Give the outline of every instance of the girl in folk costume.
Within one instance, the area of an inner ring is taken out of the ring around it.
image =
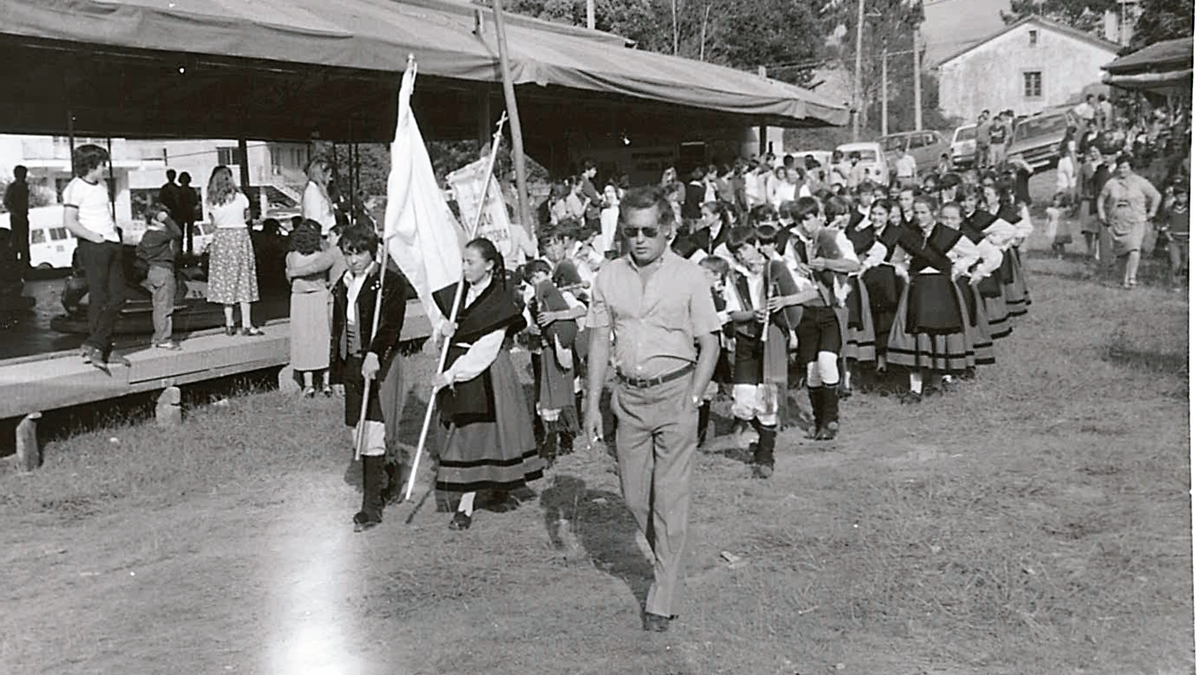
[[[966,191],[962,197],[962,230],[978,247],[982,241],[990,244],[990,248],[999,252],[1002,266],[1004,252],[1015,233],[1015,228],[1006,221],[979,209],[980,191]],[[1003,292],[1000,269],[998,265],[980,263],[976,271],[987,270],[987,274],[976,284],[987,320],[989,334],[994,341],[1012,334],[1011,321],[1008,315],[1008,307]]]
[[[910,368],[910,389],[901,397],[901,404],[917,403],[921,400],[926,374],[960,372],[975,365],[974,339],[966,302],[955,279],[966,274],[980,257],[972,241],[960,232],[938,224],[934,221],[934,206],[930,197],[916,197],[914,212],[919,230],[906,231],[900,240],[896,256],[897,272],[908,278],[910,282],[901,295],[889,340],[887,363]]]
[[[984,188],[984,211],[1012,225],[1014,229],[1010,238],[1003,248],[1003,259],[1000,270],[1000,279],[1008,313],[1010,319],[1026,314],[1030,300],[1022,267],[1017,249],[1032,232],[1033,226],[1027,205],[1016,200],[1013,190],[1010,186],[991,186]]]
[[[805,278],[814,283],[818,295],[801,299],[803,316],[796,330],[799,360],[806,365],[806,378],[814,420],[814,439],[819,440],[833,440],[840,426],[838,386],[841,380],[838,361],[847,331],[845,300],[850,290],[844,275],[857,272],[860,266],[852,244],[843,232],[822,226],[820,204],[815,198],[803,197],[794,204],[793,217],[797,223],[797,237],[789,244],[798,278]]]
[[[725,288],[726,306],[735,329],[735,347],[732,412],[737,421],[739,439],[753,427],[756,437],[753,447],[753,474],[759,478],[769,478],[773,473],[775,444],[778,431],[779,389],[787,385],[788,335],[800,321],[799,302],[816,295],[810,283],[808,295],[800,295],[798,287],[782,261],[768,259],[759,248],[760,238],[772,245],[774,232],[757,232],[749,228],[737,228],[730,233],[728,244],[738,261],[733,274],[733,283]]]
[[[681,241],[677,250],[682,256],[697,262],[711,255],[721,256],[732,264],[736,261],[726,245],[733,219],[728,207],[719,201],[705,202],[701,207],[701,217],[692,232],[685,237],[679,237]]]
[[[569,310],[582,305],[568,292],[561,291],[552,280],[550,266],[545,260],[534,260],[524,267],[525,280],[533,289],[533,298],[528,307],[526,324],[540,326],[540,341],[544,357],[541,363],[536,407],[544,432],[540,455],[551,465],[559,452],[559,447],[569,448],[580,427],[575,404],[575,354],[573,349],[579,329]]]
[[[851,392],[851,362],[864,368],[869,365],[874,368],[879,353],[875,338],[877,331],[874,314],[871,310],[871,293],[866,284],[866,273],[881,264],[887,256],[888,248],[876,239],[875,228],[869,216],[855,221],[851,217],[850,221],[855,224],[846,226],[846,237],[854,247],[854,255],[858,258],[859,270],[847,277],[851,292],[846,295],[846,337],[842,355],[846,362],[842,367],[842,391],[848,396]],[[883,226],[887,225],[887,211],[883,211]]]
[[[970,329],[976,365],[986,365],[995,363],[994,348],[987,314],[977,285],[1000,266],[1002,255],[1000,250],[991,244],[986,237],[981,237],[978,241],[962,228],[962,210],[957,202],[952,201],[943,204],[939,210],[939,225],[963,233],[976,247],[979,259],[968,271],[967,275],[956,277],[955,282],[967,306],[968,323]],[[955,387],[954,375],[942,374],[943,389]],[[968,367],[963,375],[974,377],[974,368]]]
[[[732,385],[733,377],[730,359],[734,348],[734,332],[729,313],[730,309],[726,299],[726,291],[731,275],[731,268],[727,259],[717,256],[710,256],[703,259],[700,263],[707,273],[711,284],[711,292],[715,307],[723,325],[718,360],[698,412],[698,444],[703,445],[706,439],[711,413],[711,403],[718,393],[722,385]]]
[[[460,531],[471,526],[476,492],[493,491],[492,510],[507,511],[519,506],[509,493],[542,476],[544,463],[538,456],[533,431],[523,392],[505,346],[511,334],[523,328],[522,311],[506,284],[502,258],[491,241],[478,237],[467,244],[462,257],[466,285],[456,322],[443,321],[437,331],[450,341],[445,370],[433,376],[443,440],[436,480],[437,491],[462,494],[450,527]],[[456,287],[451,286],[434,294],[442,313],[449,317]]]
[[[888,201],[876,201],[871,206],[868,217],[847,228],[846,234],[854,248],[860,264],[859,272],[850,276],[851,289],[846,301],[848,316],[845,356],[859,364],[873,364],[877,373],[886,370],[886,346],[900,290],[900,284],[894,269],[889,262],[901,233],[898,226],[890,226],[887,220],[892,207]],[[850,372],[848,368],[844,374],[846,389],[850,386]]]
[[[402,274],[386,269],[381,272],[375,258],[380,239],[371,227],[362,224],[346,228],[339,241],[348,270],[334,287],[330,363],[330,381],[345,385],[345,424],[352,428],[362,456],[362,507],[353,517],[356,532],[370,529],[380,522],[387,493],[398,494],[403,474],[403,461],[385,461],[388,447],[393,447],[403,402],[401,396],[402,359],[398,358],[399,342],[404,322],[408,283]],[[383,288],[378,325],[374,332],[376,299],[382,282]],[[358,428],[364,395],[369,400],[363,429]]]

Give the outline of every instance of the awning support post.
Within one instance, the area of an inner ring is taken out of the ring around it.
[[[492,0],[493,11],[497,34],[497,42],[501,65],[503,87],[509,119],[509,127],[512,138],[512,154],[516,180],[518,208],[518,215],[523,226],[532,236],[534,224],[529,207],[522,131],[509,60],[501,0]]]
[[[248,145],[247,140],[243,138],[239,138],[237,142],[237,150],[238,156],[240,184],[242,192],[248,196],[250,185],[249,160],[248,157]]]

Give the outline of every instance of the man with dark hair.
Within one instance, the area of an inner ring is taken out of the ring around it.
[[[678,576],[683,560],[691,487],[691,474],[697,442],[698,413],[718,357],[717,333],[721,328],[705,270],[667,250],[675,226],[672,207],[658,188],[639,188],[629,191],[619,204],[621,229],[630,253],[603,266],[597,276],[585,325],[592,330],[588,361],[588,386],[584,432],[593,444],[604,436],[599,400],[613,354],[618,384],[612,394],[612,407],[617,420],[616,443],[621,486],[626,501],[653,553],[655,581],[648,591],[643,617],[644,630],[666,632],[679,606]]]
[[[173,169],[166,169],[167,182],[162,185],[158,192],[158,199],[161,204],[166,210],[168,214],[176,223],[180,222],[179,213],[179,186],[176,182],[176,171]]]
[[[29,248],[29,189],[26,181],[27,173],[27,168],[21,164],[14,167],[14,181],[8,185],[3,198],[4,206],[10,212],[11,244],[19,269],[24,277],[25,271],[31,267]]]
[[[177,203],[178,217],[176,221],[184,233],[186,250],[188,254],[194,253],[193,244],[193,228],[196,218],[196,210],[199,204],[199,198],[194,188],[191,187],[191,175],[187,172],[182,172],[179,176],[179,182],[177,196]]]
[[[73,156],[74,177],[63,191],[63,226],[78,238],[77,250],[88,284],[89,307],[88,311],[89,333],[83,344],[81,353],[85,361],[106,372],[110,359],[128,366],[128,360],[111,355],[113,330],[124,300],[124,278],[121,241],[112,212],[108,184],[103,178],[110,156],[105,149],[93,144],[85,144],[74,149]]]
[[[979,115],[975,129],[975,164],[976,168],[981,170],[989,167],[989,155],[990,135],[991,117],[989,109],[984,109]]]

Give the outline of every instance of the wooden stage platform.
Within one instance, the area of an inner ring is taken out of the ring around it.
[[[148,347],[121,352],[131,363],[130,367],[112,365],[109,375],[83,362],[76,350],[0,361],[0,419],[23,417],[41,412],[214,379],[284,365],[289,362],[289,324],[285,319],[263,325],[264,337],[227,336],[219,329],[194,333],[182,342],[183,350],[175,352]],[[430,324],[419,302],[410,301],[407,308],[403,341],[419,340],[430,336]]]

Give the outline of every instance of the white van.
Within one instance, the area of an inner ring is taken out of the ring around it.
[[[76,246],[76,238],[63,227],[63,206],[58,204],[48,206],[31,208],[29,212],[30,262],[31,267],[42,269],[71,269],[72,259]],[[0,214],[0,228],[11,230],[10,213]]]
[[[880,185],[887,186],[890,180],[890,169],[881,144],[877,142],[855,142],[840,145],[836,148],[848,159],[852,152],[859,153],[861,163],[867,166],[867,176],[873,182]]]

